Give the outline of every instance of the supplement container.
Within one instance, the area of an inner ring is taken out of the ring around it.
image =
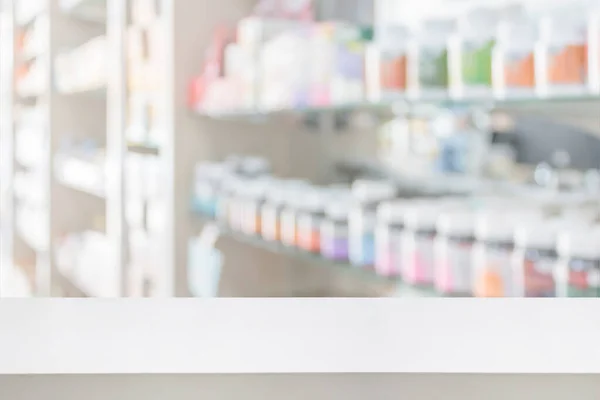
[[[458,98],[489,97],[492,93],[492,51],[495,45],[498,23],[498,12],[494,10],[482,9],[476,9],[458,21],[458,33],[451,38],[449,51],[450,87],[452,96]]]
[[[349,216],[349,239],[350,243],[349,252],[349,260],[353,265],[361,267],[370,267],[374,266],[375,260],[375,236],[376,214],[378,204],[382,201],[391,199],[396,196],[397,191],[396,187],[391,183],[383,181],[364,181],[360,180],[355,182],[352,187],[352,194],[356,204],[353,206]]]
[[[239,231],[243,231],[243,222],[244,216],[243,211],[244,201],[248,185],[253,181],[239,177],[231,183],[230,194],[227,203],[227,213],[226,220],[232,230]]]
[[[478,215],[475,227],[475,234],[476,242],[473,248],[472,281],[472,294],[477,297],[512,297],[514,293],[511,263],[514,246],[514,236],[517,226],[528,221],[542,220],[541,214],[524,210],[520,212],[499,208],[495,210],[488,210]]]
[[[265,176],[270,174],[271,170],[270,163],[265,159],[258,157],[247,157],[240,160],[239,163],[239,174],[244,177],[249,178],[256,178]]]
[[[274,179],[263,178],[248,182],[240,193],[241,198],[240,199],[242,219],[241,230],[248,235],[259,235],[261,232],[261,210],[265,200],[265,195],[269,187],[274,184]]]
[[[283,183],[277,183],[267,189],[265,195],[265,200],[260,212],[261,216],[261,233],[264,240],[271,241],[279,241],[281,236],[280,221],[285,202],[285,191]]]
[[[409,32],[407,28],[400,26],[392,26],[381,32],[379,43],[368,46],[366,55],[367,69],[367,88],[370,100],[375,101],[379,101],[393,95],[406,92],[407,86],[408,54]]]
[[[399,276],[401,273],[401,244],[405,213],[410,203],[406,201],[396,201],[392,202],[384,202],[378,206],[377,211],[375,234],[375,269],[378,274],[384,276]]]
[[[224,224],[230,225],[238,189],[242,183],[238,175],[231,175],[224,180],[222,184],[217,197],[216,212],[217,220]]]
[[[194,195],[193,200],[193,206],[196,211],[215,219],[217,215],[217,209],[218,195],[224,180],[231,176],[231,172],[224,166],[219,164],[205,163],[196,166],[195,173]]]
[[[591,226],[582,226],[575,228],[571,228],[559,234],[557,242],[557,249],[559,256],[559,260],[556,271],[557,297],[600,297],[600,225],[593,225]]]
[[[475,213],[467,211],[456,211],[441,215],[437,225],[437,236],[435,242],[435,255],[434,286],[438,292],[447,295],[466,295],[471,293],[472,253],[474,242]]]
[[[402,279],[407,283],[414,285],[425,286],[433,284],[434,270],[434,241],[436,234],[436,227],[438,219],[446,207],[446,203],[442,202],[426,201],[422,201],[410,207],[407,211],[404,218],[404,228],[401,245],[402,249]]]
[[[552,10],[540,20],[540,40],[536,50],[536,57],[539,61],[539,72],[540,76],[539,95],[544,96],[565,96],[585,94],[589,89],[588,83],[587,23],[586,16],[579,7],[559,7]]]
[[[212,171],[216,167],[214,164],[206,163],[196,165],[194,173],[194,192],[192,200],[193,209],[197,212],[210,217],[216,217],[216,191],[211,178]]]
[[[285,204],[281,214],[281,241],[284,245],[291,246],[297,246],[297,220],[299,213],[304,209],[307,192],[311,187],[302,185],[290,187],[286,192],[285,197]]]
[[[449,75],[448,64],[448,38],[456,32],[457,27],[456,20],[430,20],[421,26],[414,37],[408,43],[408,64],[407,68],[408,80],[408,93],[411,98],[430,99],[446,98],[448,94]]]
[[[326,207],[325,214],[325,218],[321,225],[321,252],[322,256],[331,260],[343,262],[348,261],[349,244],[348,235],[349,228],[348,225],[348,218],[351,207],[349,200],[341,199],[331,199]]]
[[[535,222],[518,227],[515,232],[514,241],[515,248],[512,259],[513,285],[515,297],[556,297],[554,274],[557,263],[556,241],[557,231],[556,221],[546,221]]]
[[[498,28],[497,41],[493,51],[493,64],[492,68],[494,92],[496,98],[506,98],[533,97],[535,93],[536,82],[535,63],[535,50],[539,34],[539,22],[522,14],[508,19],[501,21]]]
[[[300,248],[313,253],[319,253],[321,250],[321,240],[320,229],[325,217],[325,208],[326,200],[324,192],[321,190],[315,189],[308,192],[304,199],[304,204],[297,218],[297,243]]]
[[[293,180],[287,180],[273,185],[265,191],[265,201],[261,209],[262,235],[265,240],[272,241],[278,241],[282,240],[282,213],[288,204],[290,197],[290,191],[310,186],[305,181]]]
[[[595,94],[600,94],[600,4],[594,4],[594,0],[590,0],[588,24],[588,62],[589,74],[588,72],[589,85],[591,92]]]

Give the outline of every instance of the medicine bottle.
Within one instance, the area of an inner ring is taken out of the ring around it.
[[[450,87],[454,97],[467,98],[488,98],[492,93],[492,52],[495,45],[498,23],[498,14],[496,10],[479,8],[472,11],[459,19],[457,33],[452,36],[450,46],[450,58],[449,65],[451,73],[450,78]]]
[[[410,202],[404,201],[396,200],[382,203],[378,206],[377,211],[375,234],[375,269],[378,274],[384,276],[399,276],[401,273],[401,246],[402,234],[404,226],[404,217]]]
[[[263,238],[268,241],[279,241],[281,234],[280,223],[281,215],[285,202],[285,191],[284,184],[278,181],[265,190],[265,200],[261,208],[261,234]]]
[[[435,241],[435,255],[434,286],[439,293],[446,295],[467,295],[471,294],[472,256],[474,241],[475,214],[468,210],[446,212],[440,216],[437,225],[437,235]]]
[[[554,276],[557,263],[556,241],[557,237],[557,221],[540,220],[516,228],[514,239],[515,248],[512,259],[513,291],[514,297],[556,297],[556,287]]]
[[[564,231],[558,235],[557,248],[559,260],[556,272],[556,289],[558,297],[600,297],[600,225],[574,227]]]
[[[349,253],[349,228],[348,219],[351,207],[350,203],[350,199],[330,199],[325,211],[325,218],[321,225],[321,253],[323,257],[335,261],[344,262],[348,261]]]
[[[237,197],[237,193],[241,184],[239,176],[233,174],[225,178],[218,193],[216,205],[216,212],[217,220],[223,224],[230,225],[235,214],[235,202]]]
[[[580,95],[588,92],[588,53],[587,48],[588,32],[586,16],[578,7],[553,7],[549,6],[540,21],[540,39],[535,57],[539,60],[541,74],[539,87],[540,95],[550,97]]]
[[[434,266],[434,241],[436,234],[436,227],[438,218],[442,211],[442,204],[431,201],[421,201],[416,204],[409,207],[404,217],[404,230],[402,234],[402,241],[401,245],[402,249],[402,279],[409,284],[420,286],[428,286],[433,284]]]
[[[295,186],[289,187],[285,193],[284,200],[284,206],[281,212],[281,242],[285,245],[294,247],[297,246],[297,220],[300,213],[305,205],[305,200],[307,193],[311,188],[305,185]]]
[[[539,21],[526,14],[522,13],[502,20],[498,26],[498,32],[496,44],[493,51],[493,75],[494,94],[496,98],[510,98],[533,97],[535,93],[536,81],[535,50],[539,37]]]
[[[383,201],[392,199],[396,195],[397,191],[396,187],[389,182],[383,181],[378,181],[358,180],[352,186],[352,196],[354,200],[352,209],[349,216],[349,239],[350,243],[349,252],[349,258],[351,263],[356,266],[363,267],[373,267],[375,262],[375,236],[376,214],[378,204]]]
[[[303,202],[303,206],[297,218],[298,246],[302,249],[314,253],[319,253],[321,250],[321,236],[320,232],[321,226],[325,218],[325,207],[326,197],[322,189],[315,189],[306,194]]]
[[[241,193],[242,198],[240,198],[242,219],[242,231],[249,235],[260,235],[262,226],[261,215],[261,210],[265,202],[266,193],[269,187],[274,183],[273,179],[268,178],[264,178],[248,181],[244,189]]]
[[[448,97],[449,74],[448,55],[449,38],[457,29],[456,21],[450,19],[428,20],[420,26],[413,39],[409,40],[408,58],[408,91],[411,98],[417,98],[434,99]]]
[[[473,255],[472,294],[477,297],[512,297],[514,292],[511,260],[514,248],[514,237],[517,226],[528,221],[534,221],[543,217],[538,213],[525,210],[517,211],[513,209],[500,208],[496,206],[479,214],[476,221],[475,230],[475,236],[476,242],[473,248]]]

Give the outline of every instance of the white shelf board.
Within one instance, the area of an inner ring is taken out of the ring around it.
[[[107,23],[107,7],[106,0],[62,0],[60,5],[63,12],[83,21],[91,22],[101,24]]]

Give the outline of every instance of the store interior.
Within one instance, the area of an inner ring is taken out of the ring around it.
[[[600,2],[590,0],[230,0],[0,0],[0,297],[600,297]]]

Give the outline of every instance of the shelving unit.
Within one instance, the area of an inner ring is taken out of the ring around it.
[[[2,86],[13,87],[6,104],[6,129],[2,130],[6,153],[12,160],[12,167],[3,169],[8,183],[19,188],[19,180],[24,179],[23,187],[38,187],[39,195],[23,192],[18,196],[8,193],[3,218],[5,235],[8,239],[3,241],[4,265],[16,265],[33,272],[32,291],[37,296],[72,295],[74,283],[65,287],[64,283],[72,278],[77,265],[65,265],[65,257],[59,255],[64,239],[88,230],[104,232],[106,249],[100,253],[99,268],[121,270],[120,260],[112,255],[120,250],[120,224],[114,229],[115,221],[122,215],[118,190],[108,190],[115,179],[119,180],[119,165],[113,174],[108,173],[109,163],[114,157],[104,157],[102,149],[125,145],[121,135],[110,135],[107,121],[114,114],[108,111],[108,88],[114,86],[107,77],[101,62],[107,62],[107,50],[114,48],[106,43],[106,14],[107,2],[103,0],[42,0],[38,12],[30,13],[27,18],[19,18],[19,8],[33,4],[22,0],[8,0],[5,5],[14,43],[3,58],[3,65],[11,70],[3,77]],[[23,92],[20,84],[11,85],[22,65],[37,65],[40,85]],[[104,287],[102,296],[120,296],[121,283],[114,280],[108,284],[99,284]],[[27,31],[29,40],[35,46],[23,56],[19,38]],[[22,113],[12,113],[9,109],[18,110],[23,104],[37,107]],[[97,69],[77,67],[83,57]],[[22,131],[22,124],[34,124],[36,130]],[[95,295],[94,287],[78,290]],[[34,198],[36,207],[30,206],[22,208]],[[29,175],[37,176],[36,185]],[[117,41],[123,39],[120,31]],[[70,261],[77,263],[75,255]],[[113,101],[117,108],[121,104]]]
[[[29,13],[19,12],[18,5],[32,0],[5,0],[2,28],[2,70],[0,88],[11,88],[2,95],[2,165],[0,179],[3,269],[13,265],[21,266],[33,279],[35,296],[57,295],[114,297],[127,296],[188,296],[188,245],[207,221],[190,214],[194,168],[197,162],[221,160],[231,154],[258,155],[269,160],[280,177],[301,177],[317,183],[332,183],[338,160],[374,158],[376,145],[373,125],[336,127],[336,117],[357,114],[370,115],[376,123],[401,115],[445,107],[519,110],[525,107],[535,113],[548,113],[549,104],[561,110],[553,116],[597,129],[597,115],[591,111],[600,100],[599,95],[544,98],[474,99],[413,99],[402,96],[387,96],[380,99],[319,107],[276,110],[243,109],[211,112],[191,108],[187,102],[189,85],[199,73],[215,28],[225,23],[233,24],[250,12],[256,1],[163,0],[148,3],[157,13],[140,13],[134,0],[40,0],[42,7]],[[310,289],[319,273],[307,272],[306,264],[323,265],[324,260],[237,234],[219,227],[230,240],[224,246],[225,268],[262,276],[268,284],[291,289],[298,281]],[[105,49],[106,77],[90,81],[57,83],[58,58],[87,45],[105,35]],[[82,280],[75,271],[78,257],[66,257],[60,249],[66,237],[84,233],[103,244],[90,246],[104,272]],[[15,86],[11,84],[20,66],[37,63],[43,86]],[[16,39],[20,32],[45,19],[38,29],[44,33],[31,49],[21,52]],[[242,288],[239,295],[265,293],[261,282],[251,282],[251,289]],[[38,114],[16,112],[20,105],[36,105]],[[324,264],[339,272],[357,271],[350,266]],[[398,282],[386,281],[384,286],[398,287],[402,295],[410,292]],[[42,206],[22,208],[32,198]],[[359,280],[379,279],[359,272]],[[270,264],[277,267],[264,273],[256,272]],[[25,123],[37,127],[24,132],[20,127]],[[584,118],[579,113],[583,103],[587,104]],[[17,189],[36,185],[37,191]],[[236,293],[239,287],[229,287],[227,292]],[[416,295],[429,295],[428,291],[417,291]],[[102,281],[99,289],[93,287],[96,281]]]

